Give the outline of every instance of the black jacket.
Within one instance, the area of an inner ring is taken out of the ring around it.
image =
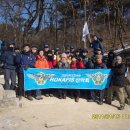
[[[120,65],[116,65],[113,69],[113,73],[112,84],[116,86],[122,87],[126,86],[126,80],[125,76],[126,68],[125,64],[118,64]]]

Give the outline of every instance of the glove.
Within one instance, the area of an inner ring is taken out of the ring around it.
[[[27,71],[29,67],[27,64],[24,68],[24,70],[26,70]]]

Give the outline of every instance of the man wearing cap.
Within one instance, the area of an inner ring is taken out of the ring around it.
[[[110,104],[111,104],[112,100],[113,93],[116,92],[117,95],[119,100],[120,106],[118,109],[121,110],[123,110],[125,106],[125,102],[124,89],[126,85],[126,80],[125,76],[126,68],[125,64],[122,63],[122,57],[118,56],[117,55],[115,63],[115,67],[113,69],[113,76],[111,86],[112,87],[108,88],[107,95],[107,103]]]
[[[70,56],[73,57],[74,55],[75,50],[73,46],[71,46],[70,49]]]
[[[47,59],[47,57],[49,49],[49,45],[47,44],[45,44],[44,47],[44,54]]]
[[[34,68],[36,58],[35,60],[35,58],[31,51],[30,45],[29,44],[25,44],[23,47],[23,50],[21,54],[16,56],[16,62],[19,66],[18,71],[18,95],[21,100],[22,94],[23,96],[24,84],[24,69],[25,71],[28,70],[30,68]],[[33,100],[32,96],[32,92],[33,91],[30,90],[26,91],[27,98],[32,101]]]
[[[4,64],[4,78],[5,82],[4,89],[8,90],[12,90],[15,89],[16,85],[16,67],[15,60],[16,54],[14,50],[15,46],[14,42],[9,42],[8,44],[7,51],[5,51],[5,52],[2,56],[2,60]],[[11,80],[11,84],[9,84],[9,80]]]
[[[38,48],[36,46],[32,46],[31,49],[32,54],[36,57],[37,56]]]
[[[103,56],[100,48],[97,48],[96,50],[95,48],[94,55],[92,56],[92,60],[94,64],[95,62],[95,58],[98,54],[99,55]]]

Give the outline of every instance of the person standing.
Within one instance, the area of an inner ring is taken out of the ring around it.
[[[51,69],[55,68],[57,63],[56,60],[56,55],[53,55],[52,50],[48,50],[47,53],[47,55],[45,56],[47,60],[49,67],[49,69]],[[51,97],[55,96],[53,95],[54,93],[54,89],[46,89],[45,92],[45,96],[48,97],[50,96]]]
[[[93,101],[99,103],[97,104],[102,105],[103,104],[104,94],[104,90],[90,90],[90,97],[91,99],[87,101],[92,102]],[[104,64],[102,58],[103,58],[102,55],[97,55],[95,58],[94,70],[95,69],[107,69],[106,65]],[[97,95],[99,97],[97,100]]]
[[[16,56],[16,63],[19,65],[18,72],[19,70],[18,75],[18,95],[21,100],[22,94],[23,96],[24,86],[24,70],[27,70],[29,68],[34,68],[35,62],[35,58],[31,51],[30,45],[29,44],[25,44],[23,47],[23,51],[20,55]],[[30,90],[28,91],[26,91],[27,98],[32,101],[33,100],[32,95],[32,91]]]
[[[115,56],[116,58],[114,51],[112,49],[110,52],[109,50],[107,62],[107,66],[110,70],[111,69],[113,68],[115,63],[114,64],[115,60]]]
[[[48,63],[44,55],[44,51],[43,50],[39,50],[38,54],[36,58],[35,68],[37,68],[48,69],[49,67]],[[41,95],[41,90],[39,89],[40,90],[36,90],[35,93],[36,99],[39,100],[43,99],[43,97]]]
[[[126,85],[126,80],[125,76],[126,68],[125,64],[122,63],[122,57],[118,56],[116,58],[115,65],[113,69],[113,76],[112,80],[111,87],[108,88],[107,95],[107,103],[110,104],[111,104],[113,95],[113,94],[115,91],[117,95],[119,100],[120,105],[121,106],[117,109],[122,110],[125,108],[125,100],[124,89]]]
[[[2,61],[4,65],[4,78],[5,82],[4,87],[5,90],[14,90],[16,86],[16,67],[15,60],[16,54],[14,50],[15,46],[14,42],[10,42],[8,43],[7,52],[6,50],[2,56]],[[9,82],[11,79],[11,85]]]
[[[31,49],[32,54],[36,57],[37,56],[38,48],[36,46],[32,46]]]
[[[73,56],[72,61],[70,67],[72,69],[83,69],[84,67],[83,61],[82,60],[78,60],[74,57]],[[80,90],[78,89],[72,89],[71,92],[72,98],[75,97],[75,102],[79,102],[80,94]]]
[[[91,44],[91,47],[93,50],[94,53],[98,48],[100,48],[103,55],[104,51],[103,47],[101,43],[101,41],[95,34],[93,37],[93,40]]]
[[[59,61],[57,66],[59,70],[60,69],[69,69],[70,67],[69,63],[67,61],[67,57],[66,53],[62,53],[61,57],[61,61]],[[66,99],[67,94],[67,90],[65,89],[58,89],[59,97],[59,99],[63,99],[61,98]]]

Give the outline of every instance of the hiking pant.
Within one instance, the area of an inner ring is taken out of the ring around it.
[[[80,97],[80,90],[76,89],[69,90],[71,91],[71,96],[74,96],[75,98]]]
[[[18,73],[18,96],[23,96],[24,94],[24,74],[22,73]],[[32,96],[32,91],[30,90],[28,91],[26,91],[26,95],[28,96]]]
[[[5,69],[4,72],[4,78],[5,82],[4,89],[7,90],[14,90],[16,86],[16,73],[15,69]],[[9,84],[9,82],[11,79],[11,84]]]
[[[35,96],[41,96],[41,90],[36,90],[35,92]]]
[[[104,90],[90,90],[90,99],[95,100],[103,101],[104,97]],[[98,98],[97,99],[97,97],[98,97]]]
[[[62,97],[67,95],[67,90],[65,89],[58,89],[59,96]]]
[[[123,87],[112,85],[112,86],[108,88],[107,93],[107,98],[106,99],[108,100],[106,100],[108,104],[111,104],[113,95],[113,94],[115,91],[118,98],[120,105],[121,106],[125,106],[125,100],[124,87]]]

